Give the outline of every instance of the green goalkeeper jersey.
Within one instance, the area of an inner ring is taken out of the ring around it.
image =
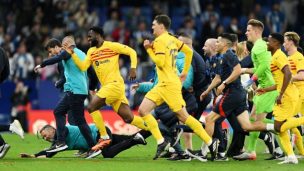
[[[267,45],[265,41],[261,39],[258,39],[254,44],[254,45],[251,52],[251,56],[254,66],[254,76],[255,74],[258,78],[259,87],[263,87],[262,88],[271,86],[275,84],[270,68],[271,58],[271,54],[268,50],[267,52]]]

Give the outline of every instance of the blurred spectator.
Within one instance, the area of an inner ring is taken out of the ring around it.
[[[108,8],[108,13],[107,18],[112,18],[112,15],[114,11],[117,15],[117,18],[121,18],[120,7],[119,2],[118,4],[118,0],[111,0],[110,3],[109,7]]]
[[[280,5],[278,3],[274,3],[272,7],[272,10],[267,13],[266,18],[266,23],[271,34],[276,32],[280,33],[284,33],[286,29],[286,20],[284,15],[280,10]]]
[[[83,28],[85,24],[86,20],[89,16],[88,12],[87,11],[87,7],[86,3],[81,3],[78,10],[76,12],[74,16],[74,18],[75,18],[78,25],[78,27],[79,27]]]
[[[233,33],[237,35],[238,35],[238,37],[242,36],[243,33],[240,29],[238,23],[238,19],[235,17],[234,16],[231,20],[230,24],[227,30],[228,33]]]
[[[29,100],[28,94],[29,92],[28,87],[24,85],[25,84],[21,81],[17,81],[15,90],[11,98],[12,106],[12,110],[11,114],[12,116],[12,120],[13,120],[17,119],[21,124],[24,131],[27,132],[28,132],[27,120],[27,116]]]
[[[293,0],[283,0],[281,3],[280,8],[281,6],[281,10],[284,14],[286,18],[287,23],[287,29],[290,30],[294,30],[298,17],[298,8],[299,1]]]
[[[197,31],[195,29],[195,22],[192,17],[188,16],[185,19],[184,23],[183,24],[183,28],[182,28],[178,31],[181,32],[188,34],[186,35],[191,35],[191,37],[196,38],[197,34]]]
[[[95,10],[93,10],[89,15],[86,22],[86,29],[88,29],[93,26],[97,26],[99,25],[99,21],[98,12]]]
[[[265,21],[265,15],[263,11],[262,12],[262,8],[260,4],[258,3],[256,4],[255,4],[253,12],[255,16],[255,19],[257,19],[262,22],[264,23]]]
[[[191,1],[187,1],[189,2],[190,12],[190,13],[192,17],[196,17],[197,15],[201,14],[201,11],[200,4],[199,0],[189,0]]]
[[[217,33],[218,28],[220,25],[218,21],[218,19],[215,14],[212,14],[208,17],[210,17],[209,21],[205,22],[204,26],[203,24],[203,29],[202,29],[204,34],[203,35],[203,40],[200,42],[206,42],[204,41],[208,38],[213,38],[217,37],[218,34]]]
[[[218,21],[219,17],[219,15],[215,10],[214,12],[214,7],[212,3],[210,3],[206,6],[205,10],[201,15],[201,19],[202,23],[204,23],[210,21],[210,19],[211,15],[217,19]]]
[[[4,32],[4,27],[0,22],[0,45],[1,47],[4,42],[5,30]]]
[[[133,32],[133,36],[134,40],[133,45],[134,48],[137,53],[137,54],[141,59],[141,61],[147,61],[147,54],[145,48],[144,49],[143,44],[144,38],[150,37],[148,35],[152,34],[147,30],[146,23],[142,21],[142,22],[139,23],[139,25],[137,25],[137,29]],[[152,38],[152,35],[151,36]]]
[[[103,28],[105,35],[111,35],[114,29],[118,26],[119,20],[119,15],[117,11],[112,11],[111,16],[111,18],[105,22]]]
[[[21,80],[29,79],[29,76],[32,71],[33,73],[34,65],[34,60],[32,54],[28,53],[27,50],[26,44],[23,42],[21,42],[18,48],[17,53],[13,56],[13,60],[12,64],[13,68],[13,78],[16,79],[23,79]]]
[[[29,36],[27,37],[26,42],[26,46],[28,51],[32,53],[37,53],[43,49],[43,47],[41,43],[42,39],[42,36],[40,30],[40,23],[34,23],[34,25],[33,25]]]
[[[124,20],[120,20],[122,21],[119,21],[119,25],[118,26],[112,33],[113,40],[116,42],[118,42],[122,44],[129,45],[130,37],[131,33],[130,32],[126,27],[126,24]]]
[[[131,24],[129,26],[131,27],[128,27],[132,30],[136,30],[138,26],[141,22],[145,22],[146,20],[145,16],[142,15],[140,7],[134,7],[130,14],[129,13],[128,18],[129,22],[127,23]]]

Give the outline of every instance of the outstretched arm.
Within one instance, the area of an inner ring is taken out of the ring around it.
[[[114,50],[120,54],[124,54],[130,57],[131,61],[130,78],[131,82],[132,81],[136,79],[136,75],[137,59],[137,55],[136,51],[128,46],[118,43],[113,43],[113,46],[112,46]]]
[[[69,59],[70,57],[70,56],[66,51],[62,51],[60,54],[53,56],[45,60],[39,65],[37,65],[34,69],[35,73],[36,71],[37,73],[38,69],[43,68],[46,66],[55,64],[61,62],[62,60]]]

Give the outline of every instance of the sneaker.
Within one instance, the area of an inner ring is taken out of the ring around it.
[[[268,149],[270,154],[273,154],[274,152],[274,146],[272,134],[269,132],[265,133],[269,136],[268,137],[265,141],[264,139],[264,142]]]
[[[181,128],[176,128],[176,132],[175,141],[172,146],[174,146],[178,143],[179,143],[181,136],[183,133],[185,131]]]
[[[21,137],[23,140],[24,138],[24,131],[19,121],[18,120],[14,120],[10,125],[9,130],[14,133],[15,133]]]
[[[9,144],[5,144],[1,146],[0,147],[0,159],[2,159],[6,154],[9,150],[10,149],[10,145]]]
[[[78,150],[75,154],[74,152],[74,156],[79,157],[85,157],[87,153],[87,151],[83,150]]]
[[[214,161],[228,161],[229,160],[227,156],[226,155],[222,155],[219,153],[218,152],[216,159],[215,157]]]
[[[165,140],[164,142],[158,145],[156,154],[154,158],[152,159],[155,160],[156,160],[156,159],[161,157],[166,154],[170,146],[170,143],[166,142]]]
[[[147,143],[143,136],[139,133],[136,133],[134,137],[133,136],[133,140],[137,143],[135,144],[139,144],[146,145]]]
[[[111,141],[111,139],[99,139],[99,140],[96,145],[91,148],[93,151],[99,150],[100,149],[101,150],[105,147],[109,145],[110,145]]]
[[[271,157],[270,157],[264,160],[284,160],[285,155],[283,154],[285,153],[280,153],[274,152]]]
[[[236,156],[233,156],[233,159],[242,161],[243,160],[256,160],[256,154],[252,153],[245,152],[241,154]]]
[[[173,154],[172,155],[172,156],[166,160],[173,161],[191,161],[191,157],[186,153],[183,154],[175,153]]]
[[[212,143],[208,146],[211,156],[211,160],[212,162],[215,158],[218,150],[219,140],[216,138],[215,137],[212,141]]]
[[[94,158],[99,155],[101,154],[101,150],[100,149],[96,150],[92,150],[92,149],[88,151],[86,156],[85,159],[89,159]]]
[[[58,152],[66,150],[68,147],[65,143],[56,143],[45,152]]]
[[[202,154],[202,151],[200,150],[193,151],[195,150],[186,149],[186,152],[189,156],[202,162],[207,162],[207,156]]]
[[[281,162],[277,163],[280,164],[298,164],[298,160],[295,155],[291,155],[293,156],[289,156],[285,157],[285,160]]]

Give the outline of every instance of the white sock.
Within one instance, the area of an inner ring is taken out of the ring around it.
[[[210,146],[212,143],[212,139],[207,143],[205,144],[208,146]]]
[[[283,152],[280,147],[277,147],[275,150],[276,153],[280,154],[284,153]]]
[[[266,126],[266,130],[271,131],[275,130],[274,129],[274,124],[267,123]]]
[[[108,135],[103,135],[105,136],[100,136],[100,138],[104,140],[109,139],[110,139]]]
[[[163,143],[164,142],[164,138],[163,138],[159,140],[157,140],[157,143],[158,145]]]

